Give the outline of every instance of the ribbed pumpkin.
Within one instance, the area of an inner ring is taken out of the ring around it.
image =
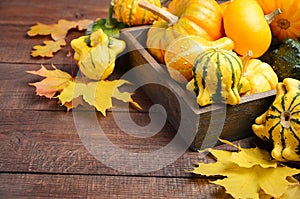
[[[245,95],[261,92],[263,92],[275,89],[278,82],[278,78],[272,67],[268,64],[259,60],[260,59],[255,59],[251,58],[253,52],[249,51],[243,58],[242,56],[243,70],[243,74],[240,81],[240,87],[239,93]]]
[[[224,15],[223,16],[225,33],[227,37],[231,38],[234,42],[235,46],[234,51],[241,55],[245,55],[249,49],[253,52],[253,57],[255,58],[259,57],[265,53],[270,46],[272,37],[271,32],[269,25],[266,20],[262,9],[256,1],[257,0],[234,0],[228,4],[224,11]]]
[[[229,50],[233,50],[234,44],[232,40],[226,37],[223,37],[215,41],[209,41],[199,36],[191,35],[187,35],[185,36],[179,37],[172,42],[168,47],[165,53],[165,63],[169,72],[170,76],[174,79],[179,82],[184,82],[192,80],[192,69],[197,56],[204,50],[210,48],[225,48]]]
[[[154,23],[152,22],[157,19],[156,15],[138,6],[138,1],[140,0],[114,0],[114,12],[117,20],[126,24],[129,26],[150,24]],[[142,0],[159,7],[161,7],[161,3],[160,0]]]
[[[211,104],[215,102],[226,102],[227,104],[234,105],[238,104],[240,101],[240,96],[237,89],[242,73],[242,64],[240,59],[233,51],[225,49],[207,49],[199,54],[195,62],[193,69],[193,74],[194,78],[192,82],[191,80],[187,86],[188,88],[194,83],[194,90],[197,95],[197,101],[200,106],[203,106]]]
[[[280,15],[277,15],[270,25],[271,31],[272,29],[272,34],[281,41],[283,41],[288,38],[291,38],[296,39],[298,38],[296,37],[300,35],[300,24],[299,26],[300,18],[299,12],[300,8],[300,1],[298,0],[271,0],[273,1],[267,0],[257,0],[257,1],[262,8],[265,14],[267,14],[278,8],[280,8],[282,12]]]
[[[164,63],[164,53],[167,47],[174,39],[180,35],[197,35],[211,41],[221,38],[223,35],[222,17],[222,13],[221,9],[219,5],[216,1],[212,0],[172,0],[168,6],[167,11],[178,17],[178,21],[170,26],[167,22],[160,18],[152,26],[148,32],[147,39],[147,47],[149,51],[156,59],[159,63]]]
[[[283,83],[278,83],[277,88],[276,86],[277,92],[276,97],[273,103],[267,111],[256,119],[254,125],[253,123],[252,128],[255,134],[262,139],[267,141],[272,142],[274,147],[271,154],[273,158],[279,161],[300,161],[300,81],[290,78],[283,79]]]

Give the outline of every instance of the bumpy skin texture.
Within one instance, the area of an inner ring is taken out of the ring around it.
[[[213,0],[173,0],[169,5],[167,9],[170,13],[179,17],[179,19],[176,23],[171,26],[169,26],[167,22],[159,18],[152,26],[149,31],[147,37],[147,47],[149,51],[156,59],[159,63],[164,63],[164,53],[167,47],[176,37],[184,35],[197,35],[211,41],[221,38],[223,35],[222,16],[222,12],[221,8],[217,2]]]
[[[271,54],[270,58],[271,58],[272,65],[280,80],[281,82],[284,78],[291,77],[289,78],[294,78],[300,80],[300,41],[298,37],[298,40],[288,39],[284,41],[283,45],[280,46],[279,49],[274,50]]]
[[[138,6],[138,0],[114,0],[114,12],[117,20],[126,24],[129,26],[140,25],[148,24],[152,24],[155,19],[156,21],[157,17],[157,16],[146,10]],[[160,0],[142,0],[159,7],[161,7],[161,4]]]
[[[300,161],[300,81],[290,78],[283,79],[283,83],[278,83],[276,88],[277,92],[275,100],[268,110],[263,114],[257,118],[252,126],[254,133],[260,138],[273,143],[274,147],[271,154],[273,158],[279,161]]]
[[[241,86],[240,94],[242,94],[246,95],[256,93],[263,92],[275,89],[276,86],[278,82],[278,78],[276,74],[270,65],[257,59],[249,59],[245,65],[244,66],[244,72],[240,82]]]
[[[198,93],[197,100],[199,105],[203,106],[211,104],[215,102],[226,102],[227,104],[234,105],[238,104],[240,101],[240,96],[237,89],[242,73],[242,64],[240,59],[235,53],[230,50],[224,49],[208,49],[199,54],[196,60],[193,68],[194,80],[194,84],[195,92]]]

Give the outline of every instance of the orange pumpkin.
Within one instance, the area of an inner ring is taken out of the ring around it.
[[[266,20],[262,9],[256,1],[257,0],[234,0],[228,4],[224,11],[224,15],[223,16],[225,33],[227,37],[231,38],[234,42],[235,46],[234,51],[241,55],[245,55],[250,49],[253,53],[253,57],[258,57],[264,54],[270,46],[272,37],[271,31],[269,25]]]
[[[149,51],[156,59],[159,63],[164,63],[164,53],[167,47],[174,39],[180,35],[197,35],[211,41],[217,40],[223,36],[222,16],[222,12],[221,8],[217,2],[213,0],[174,0],[168,5],[167,11],[174,15],[179,19],[171,24],[160,18],[153,24],[148,33],[147,38],[147,47]]]
[[[257,0],[257,1],[262,8],[265,14],[267,14],[278,8],[280,8],[282,12],[280,15],[277,15],[270,25],[271,31],[272,29],[272,34],[281,41],[285,40],[287,38],[291,38],[296,39],[298,38],[296,37],[300,35],[300,17],[299,13],[300,9],[300,1],[298,0],[271,0],[273,1],[267,0]]]

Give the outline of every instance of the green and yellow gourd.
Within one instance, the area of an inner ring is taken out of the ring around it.
[[[240,101],[240,96],[238,92],[238,86],[242,73],[242,64],[240,59],[237,54],[230,50],[224,49],[219,49],[212,48],[202,51],[197,57],[194,65],[192,70],[193,72],[193,79],[188,83],[187,87],[189,91],[192,86],[197,95],[197,101],[200,106],[204,106],[215,103],[222,102],[226,102],[227,104],[234,105],[238,104]]]
[[[138,6],[138,1],[140,0],[112,0],[114,4],[114,11],[116,18],[118,22],[122,22],[127,25],[130,26],[138,25],[151,24],[157,19],[157,16],[154,14]],[[161,7],[161,3],[160,0],[142,0],[159,7]]]
[[[273,143],[274,147],[271,153],[273,158],[279,161],[300,161],[300,81],[292,78],[285,78],[282,83],[278,83],[276,88],[277,92],[276,97],[273,103],[267,111],[256,119],[254,125],[253,123],[252,128],[255,134],[262,139]]]

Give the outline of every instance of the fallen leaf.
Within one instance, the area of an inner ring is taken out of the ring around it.
[[[131,93],[125,92],[121,92],[117,89],[124,84],[128,84],[130,82],[123,80],[119,80],[107,81],[103,80],[97,81],[93,81],[85,83],[80,80],[75,80],[77,81],[70,82],[68,85],[57,97],[63,105],[71,102],[75,99],[81,96],[87,103],[93,106],[105,116],[106,116],[106,110],[112,107],[112,98],[115,98],[124,102],[129,102],[136,106],[140,108],[140,107],[131,97]]]
[[[199,163],[198,167],[194,168],[193,173],[208,176],[224,176],[225,178],[216,180],[210,182],[222,186],[226,189],[226,193],[230,194],[235,198],[259,198],[259,194],[261,190],[267,195],[278,198],[292,191],[299,191],[293,187],[295,183],[288,180],[291,176],[300,173],[300,170],[288,167],[276,162],[271,159],[270,155],[267,151],[257,148],[252,148],[246,149],[236,146],[226,140],[225,142],[239,149],[237,152],[233,152],[211,149],[206,149],[216,158],[216,162],[207,164]]]
[[[61,46],[65,46],[66,44],[65,40],[63,39],[55,41],[44,41],[44,44],[46,45],[40,46],[42,45],[37,45],[32,48],[35,50],[32,50],[31,55],[34,57],[40,56],[43,57],[53,57],[53,53],[54,53],[60,50],[61,48]]]
[[[66,36],[69,30],[73,28],[78,28],[78,30],[82,30],[87,29],[88,25],[92,23],[94,21],[85,19],[85,20],[74,21],[70,21],[61,19],[55,24],[51,24],[49,25],[41,23],[38,23],[30,28],[30,30],[26,33],[30,36],[43,35],[51,35],[52,39],[56,41],[58,40],[65,39]]]
[[[48,98],[50,98],[54,97],[57,92],[61,91],[66,87],[67,87],[69,83],[73,81],[73,79],[71,75],[69,75],[69,73],[57,69],[53,64],[52,67],[55,70],[49,70],[42,65],[41,64],[41,69],[40,69],[36,71],[27,71],[28,73],[44,77],[46,77],[46,78],[39,82],[31,83],[28,84],[36,87],[36,94],[40,96],[44,96]]]

